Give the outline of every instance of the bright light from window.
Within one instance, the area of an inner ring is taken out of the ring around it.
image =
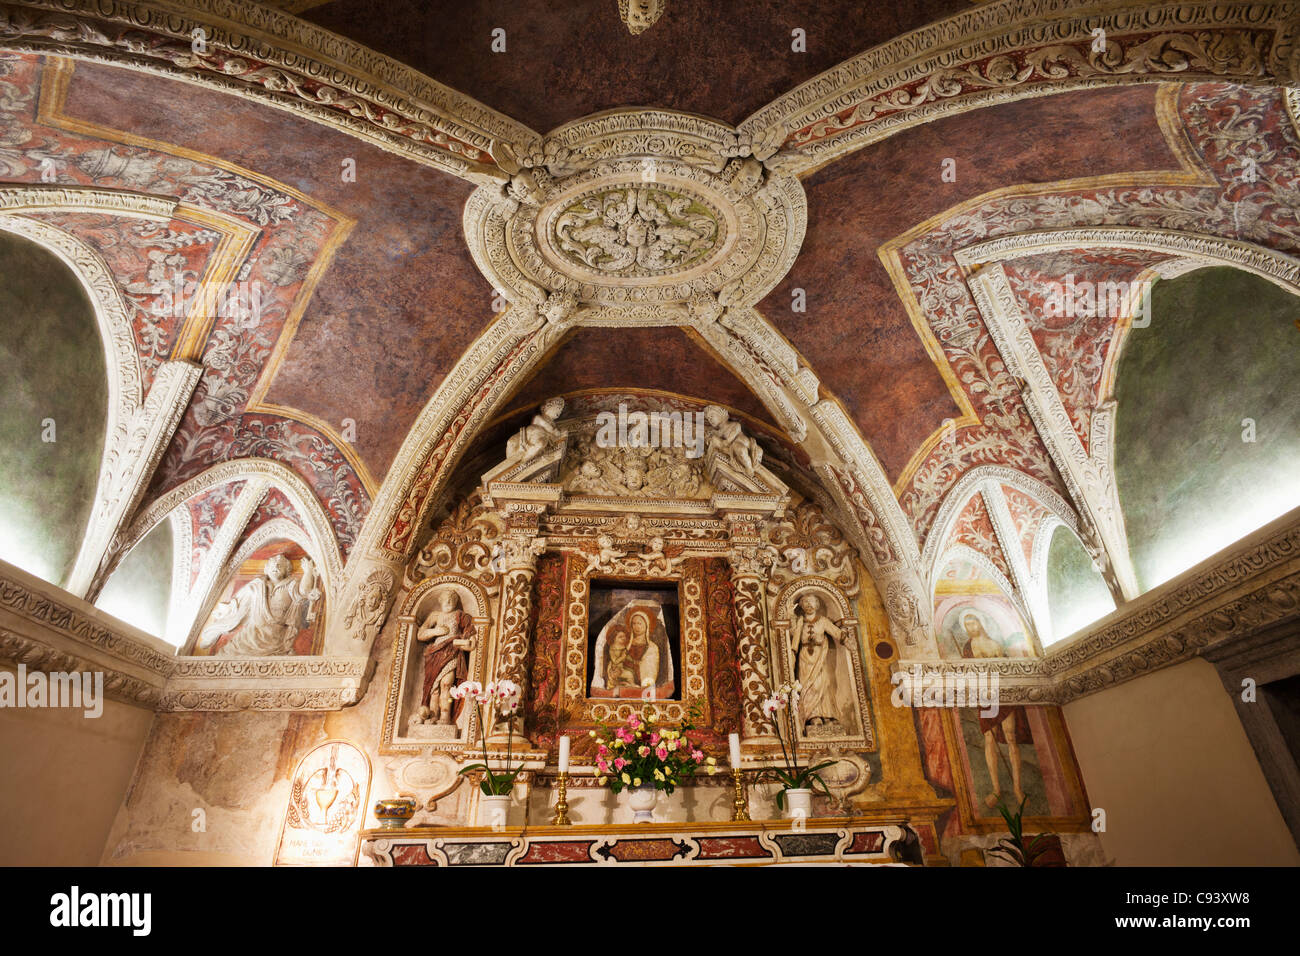
[[[56,578],[56,571],[39,547],[40,536],[33,529],[15,520],[9,515],[0,514],[0,559],[13,565],[48,582],[58,585],[63,583]]]
[[[1147,582],[1151,588],[1170,580],[1300,505],[1300,499],[1295,488],[1280,485],[1274,488],[1251,488],[1223,508],[1200,514],[1194,536],[1160,542],[1151,563],[1154,580]]]
[[[106,587],[95,604],[99,609],[151,635],[165,640],[166,613],[152,606],[150,601],[141,599],[133,590],[126,587],[114,588]]]
[[[1115,604],[1103,583],[1100,592],[1094,591],[1079,595],[1069,606],[1053,610],[1053,632],[1048,640],[1043,643],[1044,649],[1059,643],[1115,610]],[[1059,613],[1059,621],[1055,617]]]

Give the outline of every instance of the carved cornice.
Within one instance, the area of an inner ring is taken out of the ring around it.
[[[1065,703],[1212,651],[1221,656],[1224,648],[1264,631],[1300,622],[1300,513],[1297,509],[1251,535],[1242,542],[1117,610],[1070,642],[1053,647],[1044,658],[947,661],[899,661],[892,668],[895,672],[917,666],[925,676],[987,671],[999,674],[1001,703]]]
[[[1094,625],[1085,635],[1050,653],[1046,659],[1050,672],[1077,696],[1198,654],[1203,650],[1277,623],[1300,617],[1300,514],[1294,511],[1184,575],[1148,593]]]
[[[170,646],[113,618],[85,602],[13,566],[0,562],[0,658],[27,665],[28,670],[105,673],[105,692],[113,698],[139,706],[154,706],[161,696],[173,658]]]
[[[94,60],[182,79],[296,113],[355,136],[410,159],[477,182],[506,178],[491,155],[500,140],[528,150],[540,139],[534,131],[396,61],[283,12],[246,0],[17,0],[0,4],[0,47]]]
[[[175,661],[165,690],[156,708],[161,711],[312,711],[337,710],[357,702],[363,694],[368,677],[368,659],[364,657],[290,657],[267,658],[180,658]]]
[[[359,701],[369,676],[366,656],[333,657],[211,658],[176,657],[171,646],[108,615],[89,604],[21,570],[0,561],[0,659],[25,664],[29,671],[104,673],[106,695],[123,702],[162,711],[257,710],[336,710]]]
[[[939,693],[945,707],[952,700],[942,696],[947,688],[955,690],[963,681],[978,680],[990,688],[996,674],[997,700],[1000,707],[1018,704],[1060,704],[1066,702],[1039,658],[1006,658],[1002,659],[974,659],[958,661],[896,661],[890,666],[891,676],[905,706],[917,706],[916,697],[924,694],[928,687]],[[974,696],[968,696],[966,706],[976,706]]]
[[[1119,8],[1109,3],[1080,3],[1075,0],[1001,0],[967,10],[873,48],[825,72],[777,99],[740,124],[740,132],[780,142],[784,168],[802,172],[907,128],[973,109],[1067,90],[1133,82],[1210,80],[1283,85],[1298,76],[1296,3],[1223,4],[1202,0],[1133,4]],[[1096,29],[1105,31],[1099,44]]]
[[[24,665],[28,672],[59,673],[104,673],[104,696],[124,703],[154,709],[162,697],[162,682],[134,676],[123,671],[104,667],[96,661],[77,655],[61,651],[39,640],[21,635],[0,626],[0,659]]]

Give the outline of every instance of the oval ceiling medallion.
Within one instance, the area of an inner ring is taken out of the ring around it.
[[[726,219],[704,197],[684,187],[663,185],[650,181],[591,188],[565,204],[557,204],[549,216],[542,217],[544,241],[565,260],[598,276],[632,278],[677,275],[708,260],[726,236]]]
[[[479,269],[511,302],[542,306],[560,295],[591,321],[683,322],[691,303],[716,302],[716,308],[751,306],[780,281],[797,255],[807,221],[803,189],[793,175],[765,167],[731,127],[695,116],[661,111],[615,111],[567,124],[546,137],[536,155],[504,157],[503,166],[513,173],[508,186],[483,185],[471,196],[464,214],[465,233]]]

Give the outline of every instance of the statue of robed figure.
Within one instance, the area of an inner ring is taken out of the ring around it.
[[[231,601],[219,604],[210,622],[201,631],[197,646],[204,648],[212,646],[222,635],[229,634],[229,638],[217,652],[217,656],[275,656],[291,654],[295,638],[314,618],[313,607],[322,595],[316,587],[315,567],[309,558],[302,559],[303,574],[298,580],[291,577],[292,565],[285,555],[276,555],[267,561],[263,574],[244,585]]]

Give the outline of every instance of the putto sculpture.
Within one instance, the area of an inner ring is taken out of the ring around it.
[[[526,464],[540,457],[560,442],[565,437],[555,423],[564,410],[565,403],[562,398],[556,397],[545,402],[530,424],[526,426],[508,440],[506,453],[508,462]]]
[[[729,460],[749,477],[753,477],[762,459],[762,450],[757,441],[745,433],[741,424],[730,419],[727,410],[717,404],[705,407],[704,416],[709,429],[707,448],[709,452],[721,455]]]

